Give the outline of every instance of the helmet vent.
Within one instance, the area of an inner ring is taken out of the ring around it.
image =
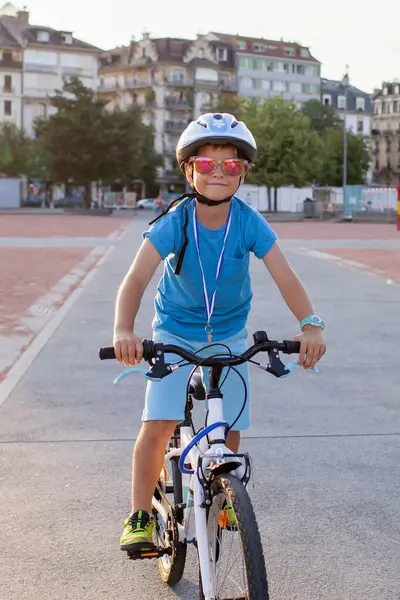
[[[223,115],[221,114],[214,114],[213,117],[216,120],[223,120]]]
[[[239,125],[239,122],[235,120],[234,120],[231,125],[231,127],[232,129]]]
[[[207,123],[202,119],[200,117],[197,121],[198,124],[207,129],[208,127]]]

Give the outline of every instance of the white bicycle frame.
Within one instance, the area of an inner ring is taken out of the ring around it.
[[[202,468],[205,473],[211,462],[219,464],[230,461],[224,454],[234,454],[225,444],[217,443],[210,446],[205,435],[189,452],[186,461],[186,465],[190,464],[194,471],[192,475],[182,473],[183,493],[183,501],[186,505],[184,512],[184,524],[177,524],[180,542],[191,543],[197,542],[203,593],[206,600],[212,600],[216,599],[215,578],[210,567],[210,553],[214,540],[208,540],[207,533],[206,510],[204,506],[204,491],[201,483],[197,475],[198,458],[203,457]],[[209,426],[219,422],[224,421],[223,414],[222,397],[210,397],[208,401],[209,409],[207,422]],[[181,426],[181,448],[173,449],[165,455],[165,461],[180,456],[194,437],[191,427]],[[211,441],[225,439],[225,428],[221,425],[209,432],[207,437]],[[163,518],[165,523],[168,519],[167,511],[160,501],[153,497],[153,506]],[[243,479],[246,469],[242,461],[241,465],[232,471],[239,479]]]

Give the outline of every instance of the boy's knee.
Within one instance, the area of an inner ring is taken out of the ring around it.
[[[153,420],[144,422],[142,426],[142,434],[148,439],[154,440],[154,443],[161,442],[161,441],[166,444],[172,435],[176,425],[176,421]]]

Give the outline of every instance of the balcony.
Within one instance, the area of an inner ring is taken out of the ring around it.
[[[173,132],[180,133],[186,128],[187,124],[185,121],[165,121],[165,130],[168,132]]]
[[[192,78],[180,79],[182,78],[174,78],[170,79],[166,79],[164,83],[165,83],[165,86],[169,87],[173,86],[180,87],[193,87],[194,85],[194,79]]]
[[[150,79],[126,79],[122,87],[125,89],[145,89],[151,87],[153,83]]]
[[[58,67],[55,65],[50,65],[31,63],[24,63],[24,71],[27,72],[45,73],[58,74]]]
[[[22,65],[23,65],[22,61],[17,61],[12,59],[2,58],[4,59],[0,59],[0,68],[15,69],[23,70],[22,69]]]
[[[7,87],[3,86],[3,88],[0,88],[0,91],[4,94],[15,95],[16,91],[17,90],[13,87]]]
[[[192,107],[189,101],[169,97],[166,97],[164,101],[165,101],[165,107],[171,110],[192,110]]]

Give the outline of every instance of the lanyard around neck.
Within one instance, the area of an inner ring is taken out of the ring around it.
[[[214,308],[216,291],[224,254],[226,243],[230,228],[232,215],[231,214],[232,205],[230,208],[228,219],[226,224],[222,247],[217,265],[215,280],[215,288],[209,300],[207,289],[203,265],[201,260],[199,243],[198,228],[196,212],[196,204],[194,204],[193,211],[193,226],[197,252],[202,278],[203,292],[207,318],[207,326],[210,327],[210,323]]]

